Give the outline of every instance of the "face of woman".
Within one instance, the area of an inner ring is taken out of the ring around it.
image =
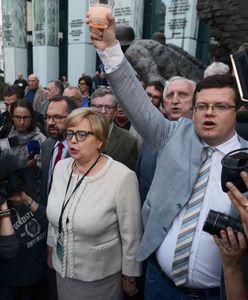
[[[85,140],[81,141],[77,141],[75,134],[74,134],[71,140],[68,141],[68,145],[70,154],[72,158],[73,158],[80,163],[86,163],[96,159],[96,158],[99,154],[99,150],[103,143],[92,134],[87,134]],[[92,132],[92,128],[90,122],[86,119],[84,119],[79,121],[76,125],[72,126],[70,126],[67,130],[74,133],[79,131],[78,135],[79,133],[84,131],[87,132]],[[83,136],[83,134],[80,135]]]
[[[22,133],[26,133],[31,123],[31,118],[32,120],[31,112],[26,108],[22,107],[18,107],[14,110],[12,118],[17,132]]]

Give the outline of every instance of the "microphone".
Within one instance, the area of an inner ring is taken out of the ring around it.
[[[248,123],[248,110],[245,110],[237,112],[236,117],[237,122],[240,123]]]
[[[38,141],[36,140],[31,140],[27,143],[27,147],[29,155],[28,159],[30,160],[34,159],[35,155],[41,154],[40,153],[40,145]]]

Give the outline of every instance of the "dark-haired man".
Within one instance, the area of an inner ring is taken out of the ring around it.
[[[193,101],[194,112],[193,121],[184,117],[176,121],[169,121],[150,105],[145,92],[136,78],[132,69],[125,58],[115,37],[115,24],[114,17],[108,16],[109,27],[102,31],[91,28],[91,38],[104,64],[108,80],[121,105],[125,110],[133,125],[143,138],[147,142],[158,151],[158,159],[153,181],[144,204],[142,213],[145,230],[137,258],[140,262],[149,258],[147,270],[145,293],[147,300],[166,299],[221,299],[220,290],[222,264],[219,251],[212,237],[202,230],[205,219],[210,209],[234,215],[231,202],[226,194],[221,190],[221,160],[223,156],[232,150],[243,147],[247,147],[248,143],[238,136],[235,131],[236,119],[236,112],[239,108],[241,103],[235,78],[224,75],[216,75],[205,79],[197,83]]]
[[[53,175],[53,171],[55,164],[60,160],[69,157],[67,141],[64,138],[65,125],[64,120],[73,110],[77,108],[76,104],[68,97],[64,96],[57,96],[50,99],[48,105],[45,117],[47,124],[47,129],[49,137],[42,145],[41,149],[42,151],[42,172],[41,191],[43,199],[47,202],[48,197],[52,182]],[[48,264],[51,270],[48,272],[50,300],[51,299],[57,300],[56,284],[55,275],[52,264],[51,255],[52,247],[48,247]]]
[[[49,102],[45,117],[47,124],[47,130],[49,137],[42,145],[42,194],[46,200],[50,189],[52,178],[52,173],[54,166],[54,162],[58,151],[58,147],[59,143],[63,144],[62,154],[60,159],[65,158],[68,154],[68,148],[66,140],[64,140],[65,123],[64,122],[65,118],[70,114],[72,110],[76,109],[77,107],[73,101],[69,97],[63,96],[56,96],[58,97],[51,98]]]
[[[24,96],[24,91],[17,85],[10,85],[5,88],[3,92],[5,108],[5,112],[1,113],[0,116],[0,138],[6,138],[10,130],[12,125],[10,113],[10,109],[12,104],[16,102],[17,99],[22,99]]]
[[[153,105],[159,109],[162,103],[163,98],[163,94],[164,86],[161,81],[150,81],[146,86],[145,90]]]

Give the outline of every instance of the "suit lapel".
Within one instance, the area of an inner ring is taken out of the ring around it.
[[[105,148],[104,153],[105,153],[110,156],[115,152],[115,149],[117,145],[118,141],[118,135],[119,137],[118,129],[115,124],[114,126],[113,124],[113,128],[110,135],[108,139],[107,147]]]

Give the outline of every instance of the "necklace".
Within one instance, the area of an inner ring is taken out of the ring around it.
[[[85,171],[83,171],[80,169],[80,165],[79,167],[76,161],[74,165],[75,170],[79,172],[80,174],[85,175],[89,173],[89,170]],[[100,160],[101,156],[101,155],[100,153],[97,159],[93,165],[91,169],[90,167],[90,172],[96,168]]]

